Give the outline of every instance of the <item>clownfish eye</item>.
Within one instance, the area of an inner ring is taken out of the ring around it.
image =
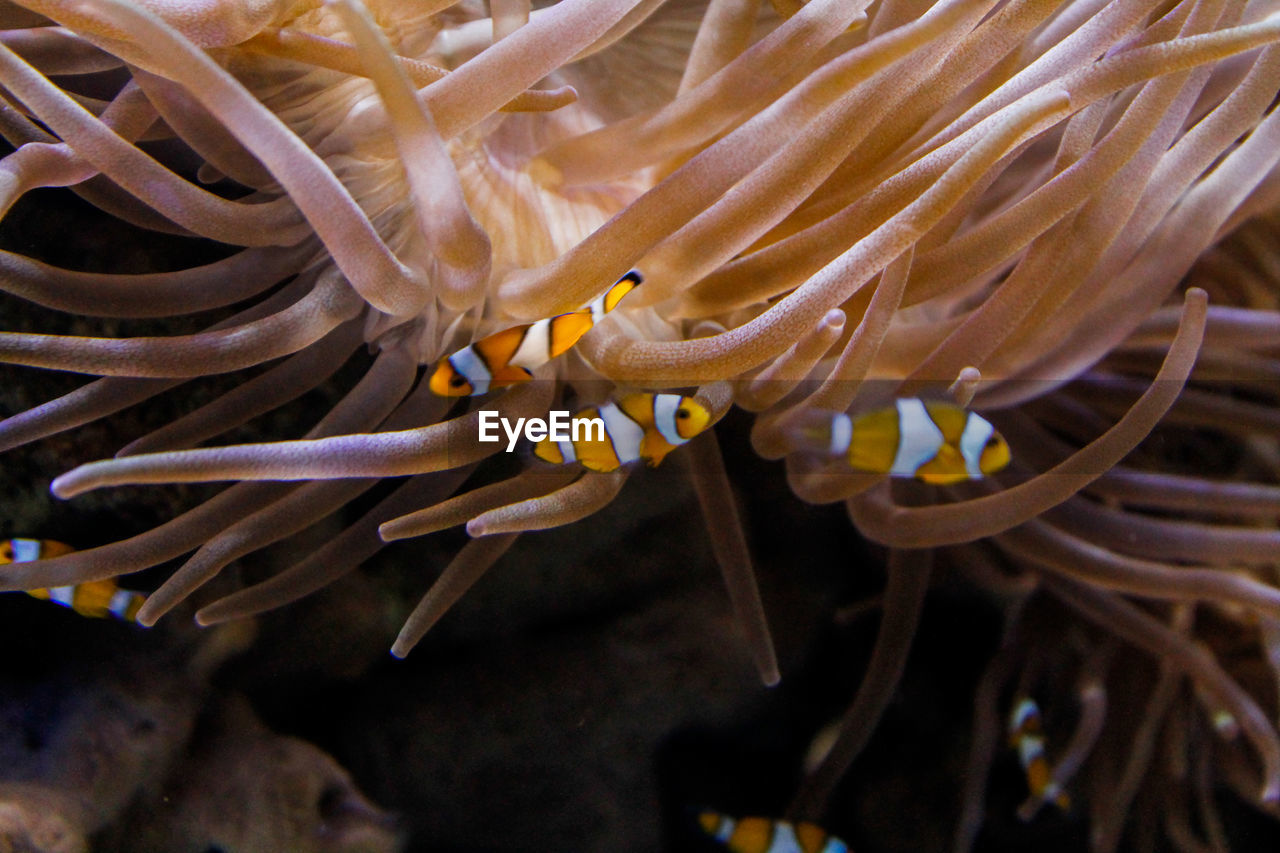
[[[984,449],[990,449],[996,447],[999,443],[999,439],[994,436],[987,439]]]
[[[454,375],[449,381],[449,385],[454,388],[461,388],[467,384],[467,380],[462,375]]]
[[[676,417],[680,419],[687,419],[690,417],[690,413],[688,409],[684,408],[681,408],[676,411]]]

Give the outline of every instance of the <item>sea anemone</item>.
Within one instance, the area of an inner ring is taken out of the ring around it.
[[[611,502],[631,474],[534,467],[496,481],[485,462],[502,448],[478,441],[480,410],[541,417],[558,399],[594,403],[625,390],[691,389],[716,421],[734,404],[758,413],[751,440],[763,457],[785,459],[790,486],[806,502],[845,501],[860,533],[890,548],[883,625],[868,675],[831,751],[795,807],[815,813],[865,741],[898,682],[937,548],[966,564],[980,584],[1049,596],[1138,649],[1153,653],[1240,728],[1257,757],[1233,761],[1268,809],[1280,799],[1280,739],[1258,701],[1189,636],[1188,607],[1266,625],[1277,616],[1274,448],[1260,451],[1274,425],[1275,255],[1249,220],[1274,214],[1279,186],[1280,19],[1269,2],[812,1],[568,0],[535,8],[518,0],[201,2],[21,0],[0,10],[0,130],[17,149],[0,163],[0,210],[34,188],[68,186],[109,214],[143,229],[207,238],[234,248],[222,259],[172,272],[91,275],[4,252],[0,287],[17,298],[72,315],[130,320],[222,311],[196,333],[125,337],[0,332],[0,361],[102,377],[0,423],[0,447],[9,448],[112,415],[196,378],[260,368],[214,399],[127,444],[114,459],[80,465],[52,482],[62,499],[110,485],[236,481],[234,485],[151,531],[111,544],[5,570],[3,589],[46,587],[122,575],[192,554],[148,599],[139,620],[150,625],[241,557],[311,527],[388,478],[408,478],[344,530],[291,568],[200,607],[204,625],[246,616],[298,599],[352,570],[389,540],[465,524],[470,539],[412,613],[392,650],[403,656],[521,533],[576,522]],[[798,443],[796,425],[811,414],[863,410],[922,395],[989,411],[1015,451],[1011,472],[960,486],[934,487],[857,472]],[[567,355],[537,370],[531,380],[457,413],[423,379],[443,355],[495,331],[582,307],[634,267],[646,281]],[[691,474],[740,623],[765,682],[778,676],[746,546],[713,430],[672,454]],[[199,447],[317,387],[365,346],[374,356],[362,378],[301,438]],[[1118,468],[1171,411],[1247,450],[1239,471],[1166,472],[1178,457],[1158,451]],[[1263,271],[1237,281],[1217,244],[1234,232],[1252,236]]]

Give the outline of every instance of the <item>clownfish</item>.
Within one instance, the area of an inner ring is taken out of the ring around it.
[[[697,818],[703,831],[734,853],[849,853],[846,843],[812,823],[804,822],[794,823],[760,817],[748,817],[736,819],[711,811],[704,811]]]
[[[578,436],[577,440],[556,441],[548,436],[534,446],[534,456],[556,465],[578,461],[590,470],[602,472],[612,471],[642,458],[651,466],[657,466],[672,450],[699,434],[711,423],[711,413],[693,398],[670,393],[635,393],[576,412],[570,422],[587,422],[580,431],[576,428],[569,434]]]
[[[48,600],[71,609],[81,616],[93,618],[115,617],[124,621],[133,622],[146,597],[138,592],[122,589],[111,578],[66,586],[28,590],[27,594],[42,600]],[[54,558],[74,551],[73,547],[57,541],[16,538],[0,541],[0,565]]]
[[[631,270],[607,291],[582,309],[499,331],[465,347],[440,361],[429,382],[430,391],[440,396],[454,397],[484,394],[491,390],[526,381],[531,378],[533,370],[570,349],[629,293],[642,283],[643,277],[637,270]]]
[[[1036,803],[1054,802],[1058,807],[1065,810],[1070,806],[1070,796],[1053,781],[1051,769],[1045,751],[1045,742],[1042,730],[1040,710],[1037,703],[1032,699],[1025,697],[1016,703],[1010,714],[1008,729],[1010,746],[1017,749],[1020,762],[1026,776],[1029,791],[1032,798]]]
[[[1010,449],[1003,438],[986,419],[951,403],[926,401],[915,398],[899,398],[894,405],[855,417],[842,413],[817,413],[818,423],[802,419],[792,432],[804,446],[824,450],[835,456],[846,456],[851,466],[860,471],[916,479],[930,484],[947,485],[984,477],[1005,468],[1011,460]]]

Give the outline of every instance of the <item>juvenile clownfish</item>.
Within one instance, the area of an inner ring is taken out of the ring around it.
[[[894,405],[852,418],[846,413],[816,414],[817,424],[810,418],[799,422],[794,433],[801,443],[837,456],[847,456],[851,466],[860,471],[917,479],[930,484],[947,485],[973,479],[980,479],[1007,466],[1012,458],[1007,443],[985,418],[950,403],[926,401],[915,398],[899,398]]]
[[[1029,791],[1032,798],[1036,803],[1054,802],[1058,807],[1065,810],[1070,806],[1070,796],[1053,781],[1051,769],[1045,751],[1045,742],[1042,730],[1040,710],[1037,703],[1032,699],[1025,697],[1016,703],[1010,714],[1008,728],[1010,746],[1017,749],[1020,762],[1026,776]]]
[[[603,422],[603,434],[589,426],[577,433],[579,440],[555,441],[548,437],[535,444],[534,453],[539,459],[556,464],[579,462],[592,471],[607,472],[642,458],[651,466],[656,466],[674,449],[699,434],[710,424],[711,414],[703,405],[690,397],[665,393],[633,393],[575,413],[571,421],[599,419]]]
[[[697,819],[703,831],[734,853],[848,853],[847,845],[818,826],[807,822],[793,823],[760,817],[748,817],[736,819],[712,811],[703,811]]]
[[[467,346],[442,360],[430,378],[429,387],[436,395],[452,397],[484,394],[491,390],[526,381],[531,378],[533,370],[570,349],[629,293],[642,283],[644,277],[633,269],[616,282],[609,290],[582,309],[499,331]]]
[[[39,599],[51,601],[71,609],[81,616],[93,618],[115,617],[132,623],[146,598],[140,593],[120,588],[113,580],[105,579],[66,586],[28,590],[28,594]],[[58,541],[16,538],[0,541],[0,565],[54,558],[75,551],[69,546]]]

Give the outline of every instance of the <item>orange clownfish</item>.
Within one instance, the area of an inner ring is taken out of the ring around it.
[[[558,440],[549,436],[535,444],[534,453],[538,458],[557,464],[579,462],[590,470],[604,472],[613,471],[628,463],[643,459],[651,466],[656,466],[674,449],[702,432],[711,423],[711,413],[693,398],[670,393],[634,393],[573,414],[568,440]]]
[[[111,578],[66,586],[27,590],[28,594],[38,599],[49,600],[73,610],[81,616],[93,618],[115,617],[132,623],[146,598],[141,593],[122,589]],[[0,541],[0,565],[54,558],[75,551],[69,546],[58,541],[16,538]]]
[[[642,283],[643,277],[637,270],[631,270],[606,292],[582,309],[499,331],[467,346],[442,360],[430,378],[429,387],[436,395],[452,397],[484,394],[491,390],[526,381],[531,378],[533,370],[570,349],[629,293]]]
[[[838,456],[846,456],[851,466],[859,471],[911,478],[938,485],[947,485],[973,479],[979,479],[1007,467],[1011,458],[1010,448],[988,420],[951,403],[926,401],[915,398],[899,398],[894,405],[852,418],[846,413],[816,414],[821,422],[816,425],[801,419],[795,433],[802,443]]]
[[[814,824],[805,822],[794,823],[760,817],[748,817],[736,819],[712,811],[703,811],[697,819],[704,832],[718,841],[734,853],[848,853],[847,844]]]
[[[1070,806],[1069,796],[1053,779],[1051,770],[1045,751],[1045,743],[1038,704],[1032,699],[1025,697],[1016,703],[1011,713],[1008,726],[1010,746],[1017,749],[1020,762],[1023,768],[1032,800],[1038,803],[1054,802],[1059,808],[1066,809]]]

